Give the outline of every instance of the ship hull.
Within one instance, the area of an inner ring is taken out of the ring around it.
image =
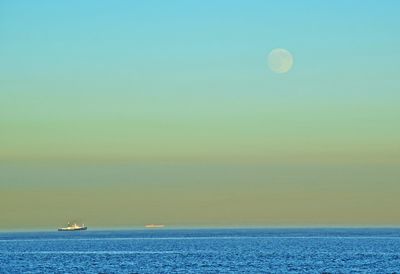
[[[78,231],[87,230],[87,227],[81,227],[77,228],[59,228],[58,231]]]

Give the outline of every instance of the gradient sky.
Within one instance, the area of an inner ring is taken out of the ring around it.
[[[79,219],[94,227],[142,226],[147,223],[163,223],[173,226],[271,225],[399,225],[400,191],[400,34],[399,1],[157,1],[22,1],[2,0],[0,4],[0,229],[57,227],[71,219]],[[267,54],[274,48],[285,48],[294,55],[294,68],[286,74],[274,74],[267,66]]]

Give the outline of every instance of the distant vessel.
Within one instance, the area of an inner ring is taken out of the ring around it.
[[[80,226],[75,223],[74,224],[68,223],[68,226],[63,228],[58,228],[58,231],[72,231],[87,230],[87,227],[82,224],[82,226]]]
[[[146,227],[144,228],[161,228],[165,227],[165,225],[159,224],[149,224],[144,226]]]

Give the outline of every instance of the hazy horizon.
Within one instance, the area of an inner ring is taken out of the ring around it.
[[[93,227],[140,227],[149,223],[160,223],[171,226],[400,226],[400,201],[397,196],[400,191],[400,107],[400,38],[398,34],[400,1],[336,1],[331,3],[318,1],[203,1],[198,3],[181,1],[0,1],[0,230],[9,229],[55,228],[75,218]],[[285,49],[293,55],[293,64],[283,73],[269,69],[267,56],[275,48]]]

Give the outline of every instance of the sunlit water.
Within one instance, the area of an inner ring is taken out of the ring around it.
[[[180,230],[159,229],[155,230],[54,232],[34,232],[0,233],[0,273],[292,273],[306,272],[311,273],[400,273],[400,229],[216,229]]]

